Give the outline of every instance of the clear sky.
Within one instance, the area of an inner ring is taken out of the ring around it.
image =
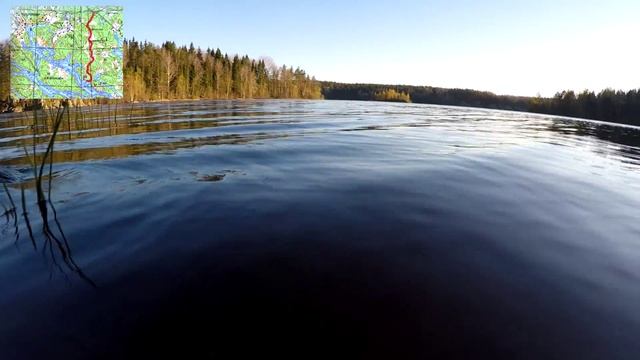
[[[321,80],[458,87],[487,90],[502,94],[529,95],[551,95],[562,89],[600,89],[610,87],[626,90],[640,87],[640,0],[533,0],[529,1],[509,0],[441,0],[372,0],[362,1],[334,0],[262,1],[258,0],[218,1],[214,0],[144,1],[50,1],[38,2],[2,0],[0,7],[0,39],[9,37],[9,9],[17,5],[94,4],[122,5],[125,9],[125,36],[159,43],[168,40],[187,45],[191,42],[203,48],[218,47],[224,52],[246,54],[252,57],[270,56],[279,64],[299,66]]]

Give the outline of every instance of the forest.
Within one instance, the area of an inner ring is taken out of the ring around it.
[[[490,92],[465,89],[452,89],[424,86],[387,85],[371,84],[350,84],[331,82],[322,82],[322,91],[325,99],[354,100],[381,100],[380,94],[389,93],[392,89],[393,93],[406,94],[411,102],[418,103],[478,107],[531,112],[584,118],[636,125],[640,125],[640,89],[636,89],[626,92],[618,90],[606,89],[596,93],[592,91],[586,90],[577,94],[572,90],[559,92],[552,97],[530,97],[499,95]]]
[[[284,66],[279,67],[269,58],[254,60],[245,55],[241,57],[237,55],[230,57],[217,49],[197,50],[193,45],[178,47],[172,42],[166,42],[159,47],[147,42],[139,43],[135,39],[124,43],[125,62],[124,67],[124,96],[126,101],[168,99],[197,99],[266,98],[295,98],[316,99],[321,97],[321,90],[318,82],[299,68],[295,69]]]
[[[220,99],[243,98],[295,98],[316,99],[322,97],[319,82],[305,73],[303,69],[277,65],[269,58],[254,59],[244,56],[223,54],[220,49],[210,49],[204,50],[190,46],[177,46],[172,42],[166,42],[159,46],[146,42],[139,42],[134,39],[124,41],[123,47],[124,59],[123,79],[124,83],[124,100],[128,102],[173,99]],[[10,53],[8,44],[4,41],[0,46],[0,100],[4,105],[0,104],[0,111],[16,104],[10,101]]]
[[[389,88],[382,91],[376,92],[374,95],[374,99],[377,101],[402,102],[411,102],[409,94],[404,92],[399,92],[392,88]]]

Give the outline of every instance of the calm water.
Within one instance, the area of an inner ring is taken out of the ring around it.
[[[0,230],[0,359],[151,357],[155,355],[188,354],[237,358],[250,353],[308,357],[422,358],[426,355],[507,358],[637,359],[640,352],[640,128],[520,113],[467,108],[366,102],[310,101],[203,101],[126,105],[113,121],[114,108],[99,107],[64,122],[55,147],[51,201],[46,223],[54,239],[47,238],[36,202],[32,171],[22,143],[30,144],[31,133],[24,113],[0,117],[0,168],[18,209],[16,218],[4,217]],[[33,234],[33,243],[21,212],[21,185]],[[9,207],[7,194],[1,194],[0,202]],[[67,251],[76,268],[64,261]]]

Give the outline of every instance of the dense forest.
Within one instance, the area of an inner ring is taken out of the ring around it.
[[[165,99],[196,99],[200,98],[215,99],[244,98],[305,98],[312,99],[321,97],[321,90],[318,82],[309,76],[302,70],[284,66],[278,67],[269,59],[254,60],[245,55],[241,57],[235,54],[232,58],[218,50],[208,49],[204,51],[193,46],[188,47],[178,47],[172,42],[167,42],[159,47],[147,42],[142,43],[132,40],[124,43],[125,62],[124,67],[124,95],[126,101]]]
[[[222,53],[220,49],[210,49],[204,50],[190,46],[177,47],[174,42],[166,42],[160,46],[147,42],[139,42],[134,39],[125,41],[123,45],[124,61],[124,101],[141,101],[171,99],[203,99],[258,98],[303,98],[314,99],[322,97],[319,83],[302,70],[284,66],[279,67],[270,59],[251,59],[247,56],[230,56]],[[9,101],[10,53],[7,43],[0,43],[0,100],[7,106]]]
[[[406,94],[410,102],[433,104],[477,107],[534,112],[539,113],[577,117],[600,120],[636,125],[640,125],[640,89],[626,92],[606,89],[598,93],[586,90],[578,94],[572,91],[563,91],[550,98],[497,95],[490,92],[465,89],[450,89],[426,86],[385,85],[373,84],[349,84],[330,82],[322,82],[324,99],[359,100],[383,100],[380,95],[385,93]]]
[[[3,112],[9,99],[10,89],[10,50],[7,42],[0,42],[0,113]]]

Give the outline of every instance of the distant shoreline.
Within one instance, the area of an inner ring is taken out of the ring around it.
[[[502,95],[497,95],[491,92],[468,89],[431,87],[425,86],[344,83],[325,81],[321,82],[323,97],[328,100],[363,100],[374,101],[379,100],[380,94],[391,91],[407,95],[409,102],[426,104],[458,106],[517,111],[595,120],[640,126],[640,88],[626,92],[618,90],[608,89],[603,90],[598,93],[586,90],[577,94],[572,90],[559,92],[553,97],[537,97]]]

